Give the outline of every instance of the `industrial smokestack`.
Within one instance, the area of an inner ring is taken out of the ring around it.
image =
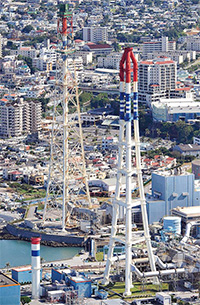
[[[32,270],[32,298],[34,299],[38,299],[39,297],[40,279],[40,242],[41,238],[39,237],[32,237],[31,240],[31,252]]]

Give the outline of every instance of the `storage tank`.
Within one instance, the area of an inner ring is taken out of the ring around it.
[[[180,217],[172,216],[166,216],[168,217],[164,217],[164,230],[170,230],[171,227],[176,234],[181,234],[181,219]]]

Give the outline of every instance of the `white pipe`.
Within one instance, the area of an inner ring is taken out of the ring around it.
[[[154,256],[155,259],[155,263],[159,265],[158,266],[162,269],[166,269],[175,268],[176,267],[175,264],[171,263],[167,264],[163,263],[161,259],[157,256]]]
[[[186,243],[189,237],[190,237],[190,233],[192,226],[196,223],[194,222],[189,222],[191,223],[187,223],[186,228],[185,236],[183,238],[180,243],[182,243],[182,244]]]
[[[131,268],[131,270],[136,273],[136,274],[139,278],[143,278],[154,277],[163,276],[173,274],[177,274],[184,273],[186,272],[185,268],[170,269],[166,270],[145,272],[143,273],[134,265],[132,263]]]
[[[69,163],[68,148],[68,111],[67,82],[67,60],[65,57],[63,68],[63,194],[62,213],[62,230],[65,231],[65,227],[66,209],[66,203],[69,199],[69,193],[67,180],[68,178]]]
[[[148,255],[151,269],[152,272],[155,272],[156,270],[155,262],[152,248],[150,235],[149,232],[148,221],[146,207],[146,202],[142,177],[141,164],[140,148],[139,129],[139,124],[138,119],[134,119],[134,128],[135,142],[136,162],[136,166],[138,179],[139,185],[139,190],[141,201],[141,207],[144,230],[144,233],[146,241]],[[154,281],[156,284],[158,282],[156,278],[155,277]]]
[[[132,258],[132,245],[131,241],[132,235],[132,218],[131,220],[132,215],[131,202],[132,198],[131,185],[131,122],[130,120],[126,122],[126,167],[127,171],[126,178],[126,237],[125,235],[126,241],[126,259],[125,280],[125,295],[131,295],[131,291],[130,291],[132,280],[131,266]],[[128,87],[127,90],[129,89]]]
[[[124,138],[124,128],[125,122],[121,119],[119,123],[120,124],[119,143],[119,155],[118,164],[117,181],[115,195],[115,199],[113,203],[113,209],[112,222],[111,235],[109,244],[109,248],[107,258],[105,270],[104,274],[104,278],[102,282],[102,284],[106,284],[105,285],[109,283],[109,277],[112,261],[114,246],[115,238],[117,230],[117,221],[119,213],[119,206],[117,203],[120,197],[120,188],[122,175],[120,171],[122,169],[123,153],[123,143],[122,145]]]

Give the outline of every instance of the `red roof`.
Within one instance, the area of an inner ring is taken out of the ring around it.
[[[176,88],[175,91],[190,91],[191,88],[189,87],[184,87],[180,88]]]
[[[18,175],[22,174],[22,173],[18,171],[14,171],[10,173],[13,175]]]
[[[139,63],[149,65],[153,64],[153,61],[143,61]]]
[[[150,87],[156,87],[160,85],[157,84],[154,84],[150,85]]]
[[[156,155],[155,154],[154,159],[160,158],[160,155]]]
[[[86,44],[88,45],[90,49],[111,49],[113,48],[109,45],[107,44],[103,44],[95,45],[97,44],[90,45]]]
[[[157,64],[170,64],[175,62],[171,60],[167,61],[159,61],[155,63]]]
[[[82,42],[84,41],[80,39],[76,39],[75,42],[77,43]]]

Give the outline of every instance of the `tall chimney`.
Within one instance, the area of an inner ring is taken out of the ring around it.
[[[38,299],[39,297],[40,279],[40,242],[41,238],[39,237],[32,237],[31,240],[31,252],[32,270],[32,298],[34,299]]]

